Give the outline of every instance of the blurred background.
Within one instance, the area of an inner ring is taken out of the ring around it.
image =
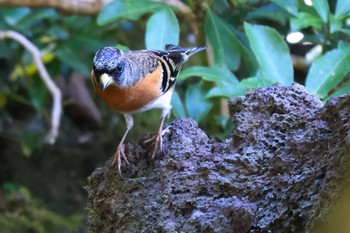
[[[105,46],[116,46],[122,50],[135,49],[163,49],[166,43],[178,44],[183,47],[209,45],[207,51],[192,57],[185,65],[178,79],[176,90],[172,100],[173,108],[171,119],[178,117],[192,117],[209,136],[218,140],[226,140],[234,127],[228,116],[227,101],[230,97],[244,94],[247,90],[279,82],[286,85],[297,82],[305,85],[306,89],[324,101],[331,97],[348,92],[350,88],[348,74],[350,70],[349,21],[350,4],[347,0],[328,1],[324,0],[316,1],[286,0],[170,0],[158,1],[144,0],[84,1],[80,0],[66,1],[30,1],[25,5],[17,0],[0,1],[0,202],[0,233],[33,232],[86,232],[86,193],[84,189],[87,178],[95,168],[102,166],[113,154],[126,126],[122,115],[114,112],[98,99],[89,80],[93,57],[96,51]],[[9,38],[6,33],[9,29],[21,34],[41,52],[41,59],[51,78],[62,93],[62,112],[58,136],[53,144],[47,143],[47,135],[52,125],[52,113],[53,99],[30,52],[14,38]],[[135,115],[135,124],[126,141],[135,141],[147,133],[154,133],[159,125],[160,110],[153,110]],[[349,216],[347,209],[339,212],[342,217],[331,217],[339,221],[335,225],[340,226],[339,219]],[[324,224],[317,231],[328,229]]]

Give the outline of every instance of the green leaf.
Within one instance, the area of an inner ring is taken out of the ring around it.
[[[349,49],[350,49],[350,43],[348,42],[343,41],[339,41],[338,46],[339,49],[344,49],[342,50]]]
[[[260,22],[265,20],[269,20],[278,23],[282,25],[288,24],[287,23],[290,17],[289,13],[287,12],[283,9],[275,4],[269,3],[265,4],[264,4],[259,7],[251,9],[248,14],[244,17],[246,21],[255,21]]]
[[[314,7],[324,23],[326,23],[328,20],[328,14],[330,14],[329,6],[327,0],[315,0],[317,1],[312,1]]]
[[[30,8],[25,7],[15,8],[9,8],[5,7],[1,9],[0,10],[0,15],[3,17],[7,24],[14,26],[24,18],[30,14],[31,12]]]
[[[191,67],[186,69],[179,74],[178,80],[183,80],[189,77],[197,76],[202,78],[203,80],[213,82],[217,85],[210,90],[204,98],[222,97],[227,98],[231,97],[234,95],[243,94],[239,86],[239,81],[231,71],[226,68],[212,67],[206,67],[197,66]]]
[[[226,23],[213,14],[209,7],[206,5],[206,12],[207,14],[205,20],[205,28],[207,39],[212,46],[213,47],[214,63],[217,66],[222,67],[226,66],[233,71],[238,69],[240,62],[240,48],[238,44],[238,40],[235,35],[226,24]]]
[[[49,22],[53,24],[56,24],[52,22],[59,19],[58,18],[60,17],[59,13],[53,9],[43,8],[45,9],[38,9],[32,10],[29,14],[22,18],[18,21],[16,27],[20,29],[21,30],[29,30],[33,31],[34,30],[32,29],[37,30],[38,26],[36,25],[42,25],[44,19],[46,21],[44,22]],[[50,28],[51,27],[47,27],[46,30]],[[57,24],[56,27],[58,27]]]
[[[230,27],[230,28],[237,37],[238,39],[238,45],[240,50],[241,56],[241,60],[240,71],[242,71],[247,75],[242,75],[245,76],[253,76],[256,72],[258,68],[258,64],[254,54],[253,53],[250,47],[248,39],[245,33],[240,31],[235,28],[231,26]]]
[[[347,93],[350,92],[350,80],[349,80],[346,82],[338,89],[332,94],[325,99],[326,100],[330,99],[328,98],[339,96]]]
[[[181,118],[187,118],[188,116],[188,114],[187,114],[184,106],[178,93],[175,91],[172,96],[171,104],[172,106],[172,113],[176,116],[174,117]]]
[[[19,136],[21,144],[22,153],[27,157],[29,157],[31,154],[34,148],[37,148],[43,140],[44,136],[44,132],[42,129],[36,128],[38,126],[33,126],[33,124],[29,124],[29,126],[21,132]]]
[[[306,12],[300,12],[297,18],[291,18],[290,23],[290,27],[292,32],[300,31],[302,29],[309,28],[307,27],[312,27],[316,29],[320,29],[323,25],[323,23],[321,19],[317,16]]]
[[[350,36],[350,30],[348,29],[343,29],[345,28],[339,30],[339,31],[349,36]]]
[[[338,18],[340,18],[346,15],[350,12],[350,1],[348,0],[337,0],[336,3],[335,16]]]
[[[343,25],[342,26],[342,22],[333,15],[330,15],[330,33],[333,33],[341,30]]]
[[[124,19],[135,20],[139,19],[143,14],[155,12],[162,8],[166,6],[165,4],[158,2],[151,1],[145,0],[115,0],[104,6],[102,10],[98,16],[97,21],[98,25],[102,26],[120,19]]]
[[[66,43],[61,45],[54,51],[55,55],[59,58],[61,62],[69,66],[74,70],[76,70],[82,73],[83,74],[88,76],[90,72],[90,68],[89,68],[81,61],[81,57],[72,50],[72,47],[68,44]]]
[[[288,47],[283,39],[278,32],[274,29],[265,26],[253,25],[248,23],[244,23],[244,27],[254,54],[255,54],[261,69],[262,75],[272,83],[278,82],[285,85],[289,85],[293,83],[294,74],[293,73],[293,67],[291,58]]]
[[[244,95],[244,89],[241,88],[240,84],[234,85],[236,86],[228,85],[224,85],[220,84],[216,86],[209,90],[205,97],[206,98],[208,99],[217,97],[226,98],[230,98],[234,96]]]
[[[298,14],[297,4],[296,0],[270,0],[285,10],[289,13],[295,16],[299,15]]]
[[[164,50],[165,44],[173,44],[178,45],[179,41],[180,31],[178,20],[173,12],[170,8],[166,8],[157,12],[150,17],[147,23],[145,40],[146,48],[149,49]]]
[[[224,81],[233,85],[238,84],[239,82],[232,72],[230,72],[227,68],[211,67],[207,67],[195,66],[186,69],[182,71],[177,79],[178,80],[184,80],[190,77],[198,76],[203,78],[203,80],[215,82],[222,82]]]
[[[241,89],[245,91],[257,88],[257,87],[261,87],[270,85],[270,83],[265,80],[258,75],[255,77],[250,77],[242,80],[240,84]]]
[[[57,11],[51,8],[44,8],[42,9],[36,9],[31,11],[30,14],[23,18],[22,19],[19,23],[34,23],[44,19],[49,21],[53,21],[59,19],[60,15]]]
[[[1,53],[0,54],[0,58],[11,59],[11,58],[13,55],[13,49],[9,48],[11,47],[6,43],[2,42],[1,44],[0,42],[0,49]]]
[[[36,110],[37,112],[42,113],[44,110],[45,105],[47,102],[49,95],[48,90],[44,83],[43,84],[42,80],[36,77],[32,82],[30,88],[28,89],[30,98],[30,101],[32,105]]]
[[[185,105],[188,111],[190,117],[196,121],[199,122],[205,117],[212,108],[213,107],[213,103],[208,100],[205,99],[206,91],[204,88],[203,83],[199,83],[201,84],[194,84],[189,86],[186,92],[185,97]]]
[[[307,75],[305,85],[307,91],[317,96],[321,99],[326,97],[328,95],[329,91],[336,87],[343,79],[346,74],[350,71],[350,49],[338,49],[340,48],[329,51],[321,57],[316,60],[311,66]]]

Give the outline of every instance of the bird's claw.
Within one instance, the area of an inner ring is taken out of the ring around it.
[[[148,139],[143,142],[144,144],[154,142],[154,148],[152,154],[152,159],[154,158],[156,153],[158,149],[162,150],[162,136],[167,133],[170,133],[169,127],[167,127],[164,129],[159,131],[149,139]]]
[[[125,151],[124,144],[120,143],[118,146],[117,150],[114,154],[112,164],[113,167],[116,163],[117,164],[118,172],[121,177],[123,177],[121,171],[121,155],[125,161],[129,166],[130,164],[125,154]]]

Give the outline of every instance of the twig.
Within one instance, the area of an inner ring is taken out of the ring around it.
[[[187,13],[192,13],[192,12],[191,8],[179,0],[152,0],[155,2],[163,2],[169,5],[179,9],[182,13],[189,14]]]
[[[22,35],[17,32],[8,30],[10,31],[0,31],[0,40],[8,39],[12,39],[18,42],[30,52],[33,58],[34,62],[38,69],[41,78],[49,90],[53,97],[53,104],[51,114],[51,122],[50,129],[46,136],[45,141],[51,144],[55,142],[58,136],[59,130],[60,120],[62,112],[62,106],[61,108],[62,99],[62,95],[60,90],[52,80],[45,67],[41,59],[41,53],[37,47],[26,38]]]
[[[0,5],[5,6],[3,5],[12,6],[19,6],[36,7],[40,8],[41,7],[51,7],[67,13],[72,13],[88,15],[94,15],[98,14],[104,5],[111,1],[109,0],[0,0]]]

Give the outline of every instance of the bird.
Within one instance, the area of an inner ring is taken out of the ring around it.
[[[93,59],[92,69],[90,78],[94,88],[98,95],[109,107],[118,112],[123,114],[126,122],[126,130],[121,140],[113,157],[112,166],[117,164],[118,173],[122,178],[121,165],[121,158],[123,158],[126,164],[130,164],[125,154],[124,147],[124,141],[128,133],[134,125],[133,114],[157,108],[161,110],[160,126],[155,135],[144,142],[148,143],[154,141],[154,147],[152,155],[153,160],[158,149],[162,150],[162,131],[165,118],[170,115],[171,109],[171,100],[175,87],[176,79],[183,65],[188,59],[191,56],[206,49],[206,46],[200,47],[191,47],[185,48],[170,44],[166,44],[164,50],[135,50],[123,51],[115,47],[105,47],[97,51]]]

